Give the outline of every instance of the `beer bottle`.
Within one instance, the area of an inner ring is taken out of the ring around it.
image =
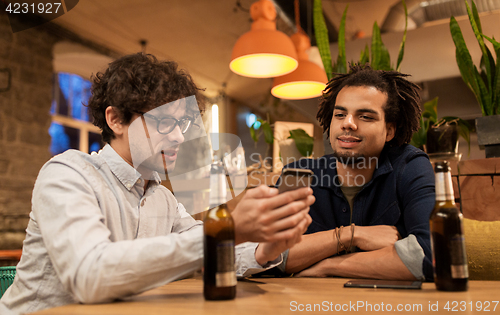
[[[431,245],[433,256],[433,265],[435,285],[438,290],[449,291],[466,291],[468,287],[468,269],[463,230],[462,215],[455,205],[450,168],[447,161],[435,162],[435,180],[436,202],[430,218]]]
[[[235,251],[234,252],[235,241],[234,222],[226,205],[226,179],[225,172],[222,161],[216,161],[211,166],[210,179],[210,191],[209,196],[211,209],[208,212],[204,221],[204,297],[208,300],[226,300],[235,298],[236,292]]]

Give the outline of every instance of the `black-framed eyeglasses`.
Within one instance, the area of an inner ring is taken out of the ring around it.
[[[152,115],[145,113],[139,112],[142,116],[155,120],[157,123],[157,129],[158,133],[163,134],[168,134],[172,132],[178,124],[182,134],[185,134],[194,124],[194,118],[190,117],[184,117],[179,120],[173,117],[158,118]]]

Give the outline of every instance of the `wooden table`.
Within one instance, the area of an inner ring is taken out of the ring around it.
[[[198,277],[174,282],[164,286],[124,300],[108,304],[92,305],[70,305],[46,310],[36,313],[40,315],[59,314],[69,315],[76,314],[118,314],[122,315],[177,314],[215,314],[220,315],[237,314],[246,315],[304,313],[314,314],[327,313],[385,314],[391,308],[393,313],[414,314],[450,314],[454,308],[457,314],[478,314],[489,309],[489,314],[500,313],[500,281],[470,281],[468,292],[442,292],[435,289],[434,283],[424,283],[421,290],[409,290],[344,288],[343,284],[349,279],[335,278],[253,278],[238,282],[237,299],[230,301],[205,301],[202,292],[203,282]],[[437,311],[430,312],[429,308]],[[444,307],[448,306],[449,311]]]

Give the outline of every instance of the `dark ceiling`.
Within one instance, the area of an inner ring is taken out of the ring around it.
[[[307,33],[311,40],[311,45],[316,46],[314,34],[313,15],[313,1],[307,0],[299,0],[299,7],[300,25],[303,30]],[[287,0],[273,0],[291,22],[295,24],[295,1]],[[337,35],[338,31],[329,19],[328,17],[324,16],[329,35],[329,42],[337,42],[338,37]]]

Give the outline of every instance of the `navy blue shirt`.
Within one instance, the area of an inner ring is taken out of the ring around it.
[[[433,277],[429,227],[429,218],[435,203],[435,182],[433,170],[427,155],[422,151],[410,145],[403,145],[399,147],[385,147],[378,161],[378,166],[369,182],[365,184],[355,197],[353,204],[352,222],[359,226],[392,225],[397,228],[402,238],[406,238],[410,233],[415,236],[425,255],[422,268],[423,273],[427,280],[432,281]],[[350,225],[350,206],[341,189],[341,184],[337,175],[337,169],[336,158],[331,155],[327,155],[317,159],[302,159],[285,167],[304,168],[311,169],[314,173],[311,184],[316,201],[310,208],[310,214],[313,220],[305,234],[308,234],[333,229],[337,227]],[[361,184],[362,178],[358,178],[358,183]],[[339,163],[339,168],[344,166]]]

